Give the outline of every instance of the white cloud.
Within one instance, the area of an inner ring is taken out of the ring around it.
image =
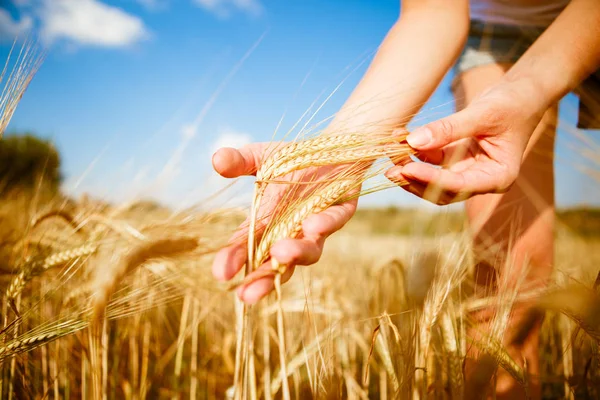
[[[33,19],[29,15],[25,15],[19,20],[14,20],[7,10],[0,8],[0,39],[4,39],[13,40],[18,37],[26,33],[32,28],[33,24]]]
[[[252,142],[252,138],[249,134],[242,132],[237,131],[228,128],[221,131],[221,132],[211,147],[211,154],[223,147],[229,147],[238,148],[248,144]]]
[[[141,19],[116,7],[110,6],[97,0],[45,0],[41,12],[41,31],[44,38],[50,42],[61,39],[65,39],[76,44],[109,47],[122,47],[131,45],[147,37],[148,33]]]
[[[253,16],[257,16],[261,14],[264,8],[258,0],[191,0],[197,5],[213,13],[221,18],[227,18],[234,12],[239,11]]]

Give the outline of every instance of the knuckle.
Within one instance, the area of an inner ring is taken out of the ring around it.
[[[448,143],[452,142],[455,135],[456,128],[454,122],[450,119],[446,118],[440,120],[436,122],[436,126],[433,127],[433,131],[438,133],[437,136],[437,140],[443,143]]]
[[[499,107],[494,104],[485,104],[478,108],[478,119],[483,129],[490,129],[494,128],[503,127],[510,123],[511,119],[510,113],[508,111],[505,107]]]
[[[306,265],[311,265],[317,263],[320,259],[322,255],[324,238],[313,241],[309,244],[312,248],[308,255]]]
[[[290,249],[286,260],[286,264],[297,264],[302,258],[303,254],[301,250],[297,247],[292,247],[294,248]]]
[[[489,125],[494,125],[499,119],[499,111],[490,106],[479,107],[481,108],[478,111],[480,121],[481,121],[486,125],[491,126]]]

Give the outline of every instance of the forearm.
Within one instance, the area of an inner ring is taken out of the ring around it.
[[[600,2],[596,0],[573,0],[544,33],[506,74],[503,82],[508,83],[523,95],[529,97],[532,107],[539,112],[543,112],[550,106],[576,87],[590,74],[600,67]]]
[[[388,33],[367,71],[358,85],[328,128],[327,132],[390,132],[395,128],[405,125],[431,95],[460,53],[468,32],[468,11],[453,4],[448,6],[416,7],[403,10],[399,19]]]

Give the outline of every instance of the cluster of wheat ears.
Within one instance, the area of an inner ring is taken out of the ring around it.
[[[207,274],[212,255],[223,246],[240,219],[239,211],[205,211],[195,208],[175,213],[138,203],[116,206],[85,201],[54,200],[42,206],[21,203],[23,236],[14,244],[2,302],[3,327],[0,338],[0,397],[5,398],[194,398],[232,397],[236,399],[279,398],[408,398],[482,398],[500,369],[518,381],[527,393],[531,378],[526,365],[507,352],[505,345],[519,343],[542,313],[548,312],[542,344],[557,351],[545,365],[560,366],[562,376],[553,383],[569,398],[578,390],[598,394],[592,385],[599,382],[600,304],[596,287],[551,285],[546,289],[529,290],[502,281],[496,294],[476,299],[468,289],[469,249],[463,236],[431,243],[430,248],[414,258],[365,266],[354,276],[340,277],[340,264],[352,262],[343,256],[327,265],[339,272],[324,272],[309,295],[292,284],[285,296],[280,285],[286,266],[269,256],[270,247],[277,241],[302,235],[302,222],[312,214],[398,183],[371,183],[392,161],[401,162],[412,155],[403,133],[364,136],[358,133],[318,135],[272,146],[257,172],[252,205],[246,224],[248,256],[243,276],[232,286],[216,285]],[[21,52],[0,97],[1,133],[41,61],[29,44]],[[275,297],[250,307],[234,298],[228,289],[264,277],[274,278]],[[511,338],[504,331],[515,303],[530,303],[529,315]],[[473,336],[472,311],[488,307],[496,310],[487,330]],[[474,375],[465,380],[464,364],[469,354],[476,354]],[[283,186],[276,199],[269,198],[269,185]],[[575,361],[582,360],[583,373]]]

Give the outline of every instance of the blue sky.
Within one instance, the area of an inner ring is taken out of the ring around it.
[[[14,36],[36,28],[49,50],[47,58],[25,95],[7,131],[30,131],[53,140],[62,154],[65,191],[76,195],[85,191],[105,199],[121,201],[138,197],[153,197],[173,205],[186,205],[209,196],[224,184],[210,169],[210,156],[218,146],[270,140],[281,118],[285,114],[280,135],[289,129],[317,97],[325,98],[344,78],[348,78],[314,120],[321,120],[335,113],[360,78],[368,60],[397,16],[399,7],[396,1],[360,1],[166,0],[0,0],[0,61],[5,59]],[[559,205],[600,204],[599,184],[577,170],[580,158],[569,147],[578,143],[572,129],[577,101],[572,95],[563,105],[563,128],[558,141],[557,192]],[[448,86],[449,76],[424,108],[423,117],[434,120],[452,111],[453,105]],[[396,189],[365,197],[363,204],[417,205],[419,200]],[[229,198],[237,195],[234,187],[224,195]],[[599,144],[597,131],[590,139]]]

